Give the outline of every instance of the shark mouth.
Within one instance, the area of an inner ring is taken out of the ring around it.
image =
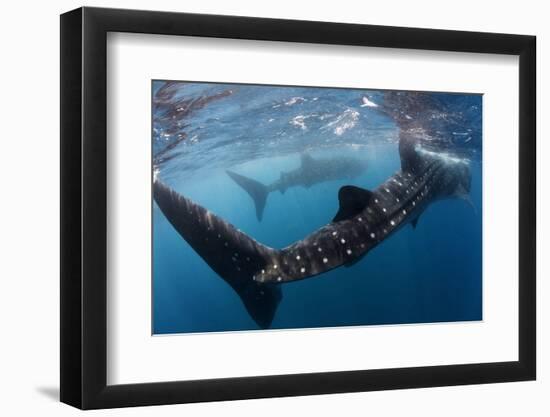
[[[467,192],[463,184],[469,184],[469,170],[453,168],[458,164],[448,165],[436,158],[417,152],[413,141],[406,137],[401,137],[399,145],[402,169],[373,191],[353,186],[344,186],[338,191],[339,209],[332,222],[286,248],[276,249],[263,245],[213,213],[174,191],[155,177],[153,188],[154,199],[161,211],[177,232],[212,269],[238,294],[248,312],[261,329],[270,327],[282,297],[281,284],[312,277],[341,266],[350,266],[361,260],[368,252],[409,222],[415,227],[420,215],[431,202],[439,198],[460,197]],[[266,195],[254,181],[234,173],[228,173],[236,182],[252,190],[250,194],[263,201],[263,207]]]

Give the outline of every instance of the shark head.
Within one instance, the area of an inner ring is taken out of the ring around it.
[[[437,164],[440,168],[439,178],[437,182],[440,198],[449,198],[453,197],[464,198],[469,195],[471,187],[471,172],[469,162],[465,159],[443,152],[432,152],[417,146],[414,150],[425,160]]]

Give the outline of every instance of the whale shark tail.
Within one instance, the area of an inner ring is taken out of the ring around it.
[[[227,170],[226,173],[240,186],[248,193],[253,200],[255,205],[257,220],[261,221],[263,217],[263,213],[265,206],[267,197],[269,193],[268,187],[261,183],[257,181],[241,175],[231,171]]]
[[[256,282],[255,277],[280,252],[259,243],[220,218],[203,207],[182,196],[158,180],[153,185],[154,199],[166,218],[180,235],[213,270],[238,294],[251,317],[262,328],[268,328],[271,324],[278,306],[282,298],[282,293],[278,284]]]

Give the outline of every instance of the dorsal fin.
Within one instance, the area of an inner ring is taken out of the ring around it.
[[[314,161],[314,159],[308,154],[301,154],[301,166],[306,166],[312,164]]]
[[[339,209],[332,222],[336,222],[354,217],[362,211],[370,202],[372,195],[371,191],[350,185],[341,187],[338,194],[339,202]]]
[[[420,172],[424,164],[424,160],[418,153],[416,149],[416,140],[412,137],[403,133],[400,133],[399,142],[399,151],[401,162],[401,168],[403,172],[408,172],[415,173]]]

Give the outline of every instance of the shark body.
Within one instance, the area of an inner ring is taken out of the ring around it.
[[[419,217],[433,201],[448,198],[468,198],[471,176],[469,166],[464,162],[447,160],[436,155],[423,153],[418,150],[413,139],[402,134],[399,145],[402,168],[372,191],[353,186],[343,186],[338,193],[340,208],[331,222],[302,239],[282,249],[271,248],[258,242],[203,207],[180,195],[159,181],[154,181],[154,198],[163,213],[176,230],[208,264],[211,268],[238,293],[251,316],[261,328],[269,327],[282,297],[281,284],[309,278],[341,266],[350,266],[362,259],[367,253],[405,225],[410,223],[415,227]]]
[[[326,159],[315,159],[306,153],[301,156],[301,163],[299,167],[294,170],[281,172],[279,179],[269,185],[265,185],[257,181],[231,171],[226,171],[231,178],[250,195],[254,202],[258,221],[262,221],[263,213],[268,195],[272,192],[278,191],[284,194],[287,189],[292,187],[299,186],[307,188],[319,183],[334,180],[356,178],[366,170],[367,166],[365,162],[357,158],[345,157],[341,157]]]

